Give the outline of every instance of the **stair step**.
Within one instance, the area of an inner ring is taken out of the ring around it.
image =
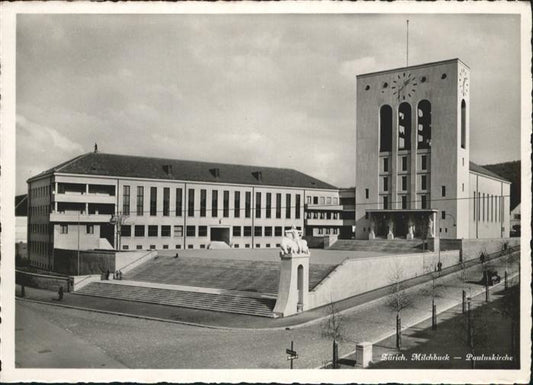
[[[275,304],[275,299],[265,299],[237,296],[229,294],[216,294],[196,292],[190,292],[175,290],[104,283],[105,282],[94,282],[87,285],[74,294],[142,302],[155,303],[164,305],[233,313],[269,317],[273,317],[272,310]]]

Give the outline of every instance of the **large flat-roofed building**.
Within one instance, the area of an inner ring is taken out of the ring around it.
[[[443,61],[365,74],[357,75],[356,170],[356,239],[370,239],[377,237],[389,237],[423,238],[437,236],[454,239],[509,237],[509,194],[510,182],[470,161],[470,68],[459,59]]]
[[[94,152],[82,155],[59,165],[28,180],[28,252],[31,263],[42,268],[53,268],[54,249],[84,250],[99,249],[134,250],[139,249],[199,249],[211,246],[241,248],[276,248],[285,230],[294,227],[303,230],[307,236],[337,235],[342,224],[338,188],[295,170],[287,169],[165,159],[107,154]]]

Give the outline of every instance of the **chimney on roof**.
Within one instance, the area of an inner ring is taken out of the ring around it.
[[[261,182],[262,180],[262,172],[260,171],[254,171],[256,172],[252,172],[252,174],[257,180]]]
[[[216,178],[219,178],[220,174],[220,170],[217,166],[217,168],[213,168],[209,170],[212,175]]]
[[[98,151],[98,147],[96,142],[94,145],[94,153],[97,153]]]
[[[172,165],[165,164],[167,165],[163,165],[163,171],[164,171],[166,175],[171,175],[172,173]]]

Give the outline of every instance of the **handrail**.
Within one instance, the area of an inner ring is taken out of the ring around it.
[[[152,250],[147,253],[143,255],[135,260],[122,267],[121,266],[121,270],[126,268],[127,267],[143,258],[152,253],[156,251],[154,251]]]

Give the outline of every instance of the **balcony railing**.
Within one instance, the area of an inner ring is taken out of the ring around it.
[[[112,214],[88,214],[84,212],[72,211],[64,211],[62,212],[52,212],[50,215],[50,222],[97,222],[110,222]]]

